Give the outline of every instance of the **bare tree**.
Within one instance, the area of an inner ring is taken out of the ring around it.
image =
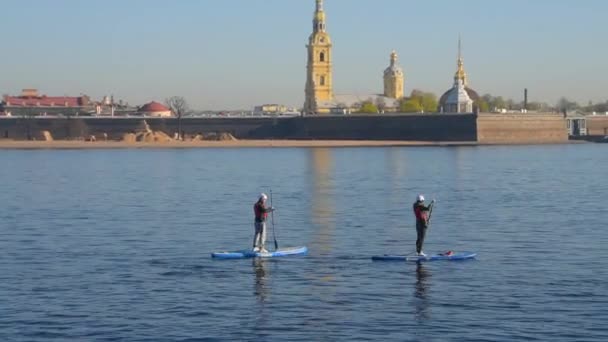
[[[384,113],[387,106],[385,101],[383,97],[377,97],[376,100],[375,104],[377,108],[379,113]]]
[[[172,112],[178,119],[178,132],[179,140],[183,140],[182,121],[182,117],[189,112],[189,106],[187,102],[184,97],[178,96],[174,96],[165,100],[166,104]]]

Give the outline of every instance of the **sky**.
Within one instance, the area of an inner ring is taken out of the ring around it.
[[[263,103],[278,103],[301,108],[304,97],[307,40],[311,30],[315,0],[32,0],[2,0],[0,26],[2,49],[0,56],[0,93],[16,95],[24,88],[35,88],[50,96],[87,94],[95,100],[109,94],[135,105],[172,96],[184,96],[192,108],[201,110],[248,109]],[[388,65],[391,51],[396,50],[406,76],[406,93],[415,88],[440,94],[451,87],[456,66],[458,35],[462,37],[463,55],[470,86],[480,93],[522,100],[524,87],[529,89],[529,100],[556,103],[562,95],[582,103],[608,101],[608,54],[606,17],[608,1],[592,0],[326,0],[327,28],[333,41],[334,92],[340,94],[367,94],[383,92],[382,73]]]

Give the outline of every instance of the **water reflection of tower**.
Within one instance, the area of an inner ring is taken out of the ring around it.
[[[416,320],[421,321],[429,320],[430,316],[429,291],[430,286],[429,279],[431,275],[428,269],[423,266],[422,263],[418,263],[416,270],[416,279],[414,296],[415,298],[415,316]]]
[[[388,189],[388,196],[384,196],[384,200],[388,202],[383,205],[393,212],[401,213],[397,215],[385,214],[386,226],[398,228],[387,232],[392,233],[391,238],[398,240],[403,240],[404,236],[404,225],[410,224],[411,220],[406,220],[410,217],[403,214],[404,208],[408,207],[410,198],[407,186],[406,169],[406,150],[399,148],[390,148],[385,150],[386,164],[388,175],[385,179],[387,183],[385,189]]]
[[[312,169],[310,173],[311,177],[311,216],[313,225],[316,227],[313,237],[311,247],[320,249],[317,252],[321,254],[329,253],[332,248],[332,240],[335,226],[334,215],[333,192],[332,175],[331,177],[332,167],[332,163],[331,150],[326,148],[314,148],[310,150],[310,165]]]

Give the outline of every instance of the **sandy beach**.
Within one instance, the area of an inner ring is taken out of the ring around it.
[[[134,142],[112,141],[98,141],[94,142],[82,141],[24,141],[0,140],[0,149],[168,149],[191,148],[283,148],[306,147],[376,147],[399,146],[476,146],[477,142],[441,142],[397,141],[363,141],[341,140],[247,140],[225,141],[188,141],[182,142],[178,141],[164,142]]]

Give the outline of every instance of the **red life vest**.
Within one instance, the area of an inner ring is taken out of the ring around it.
[[[426,221],[428,217],[428,211],[421,209],[425,206],[421,203],[417,202],[415,204],[414,202],[413,208],[416,219],[419,220]]]
[[[264,205],[261,201],[259,201],[255,203],[254,207],[255,221],[258,222],[264,222],[266,219],[268,215],[267,211]]]

